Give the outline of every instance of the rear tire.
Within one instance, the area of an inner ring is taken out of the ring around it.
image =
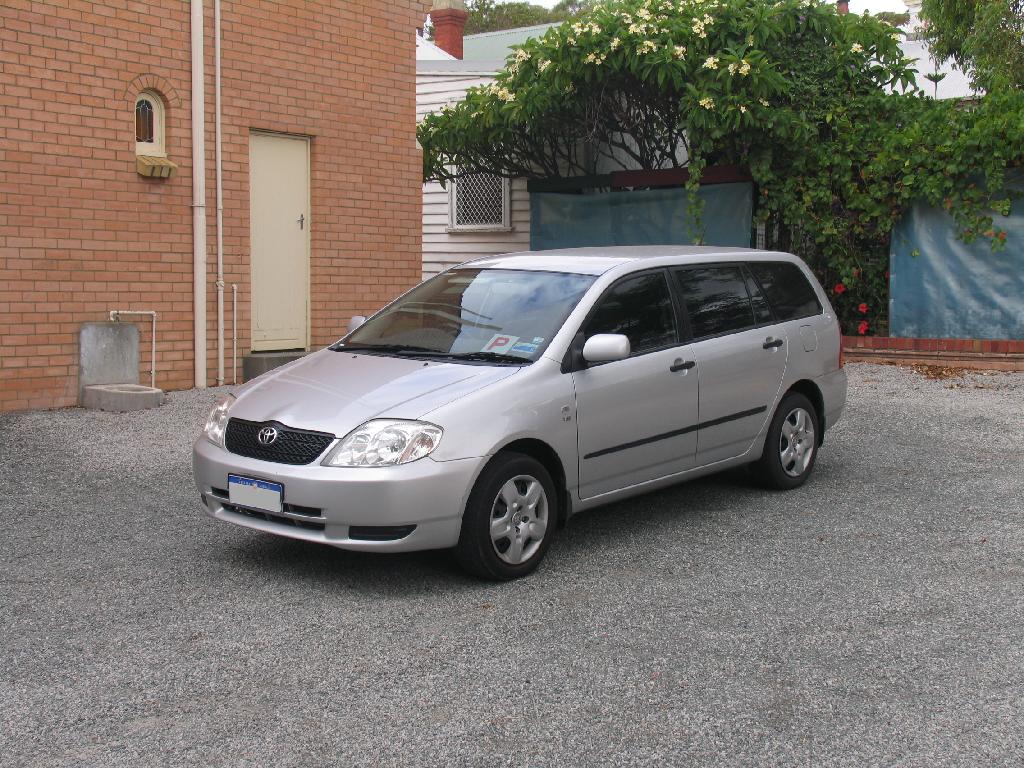
[[[812,473],[817,455],[820,426],[816,410],[807,397],[797,392],[790,392],[782,399],[769,426],[761,459],[754,463],[752,467],[755,476],[761,484],[771,489],[788,490],[802,485]]]
[[[539,564],[547,551],[556,527],[558,498],[551,476],[541,463],[529,456],[511,452],[503,452],[496,455],[487,465],[472,489],[463,518],[459,541],[454,551],[457,562],[467,571],[481,578],[498,581],[517,579],[531,573]]]

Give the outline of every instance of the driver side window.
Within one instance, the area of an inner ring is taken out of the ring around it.
[[[584,328],[585,338],[597,334],[624,334],[630,339],[631,356],[676,344],[678,337],[674,311],[669,287],[664,272],[658,271],[625,278],[615,285],[600,301],[594,313]]]

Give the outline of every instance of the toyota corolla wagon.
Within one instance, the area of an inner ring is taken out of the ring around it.
[[[414,287],[368,320],[354,318],[348,334],[337,343],[246,383],[214,408],[194,448],[194,473],[205,511],[219,520],[274,534],[354,550],[387,552],[451,548],[460,564],[480,577],[502,580],[525,576],[540,563],[561,523],[580,511],[739,465],[750,465],[758,478],[772,489],[791,489],[807,481],[825,434],[841,418],[847,390],[838,323],[826,295],[806,266],[794,255],[753,250],[676,246],[577,249],[494,256],[456,266]]]

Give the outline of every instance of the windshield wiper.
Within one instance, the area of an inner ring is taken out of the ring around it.
[[[361,352],[365,351],[398,354],[409,354],[414,355],[431,354],[435,355],[440,354],[445,354],[439,351],[428,348],[413,345],[391,344],[355,344],[351,345],[340,343],[331,346],[330,349],[334,351],[345,352]]]
[[[458,360],[479,361],[502,363],[529,364],[531,361],[518,356],[502,353],[483,351],[473,351],[475,352],[455,353],[445,354],[445,357]]]

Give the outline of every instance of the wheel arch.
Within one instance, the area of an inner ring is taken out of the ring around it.
[[[567,484],[567,479],[565,469],[561,457],[548,443],[536,438],[520,438],[502,446],[497,453],[506,452],[518,453],[529,456],[542,464],[548,472],[557,488],[558,499],[557,522],[559,527],[564,526],[571,512],[571,502]]]
[[[823,443],[826,427],[825,408],[823,395],[819,387],[812,381],[808,379],[803,379],[794,383],[787,391],[784,395],[794,392],[804,395],[812,404],[815,409],[819,427],[817,442],[820,447]]]

